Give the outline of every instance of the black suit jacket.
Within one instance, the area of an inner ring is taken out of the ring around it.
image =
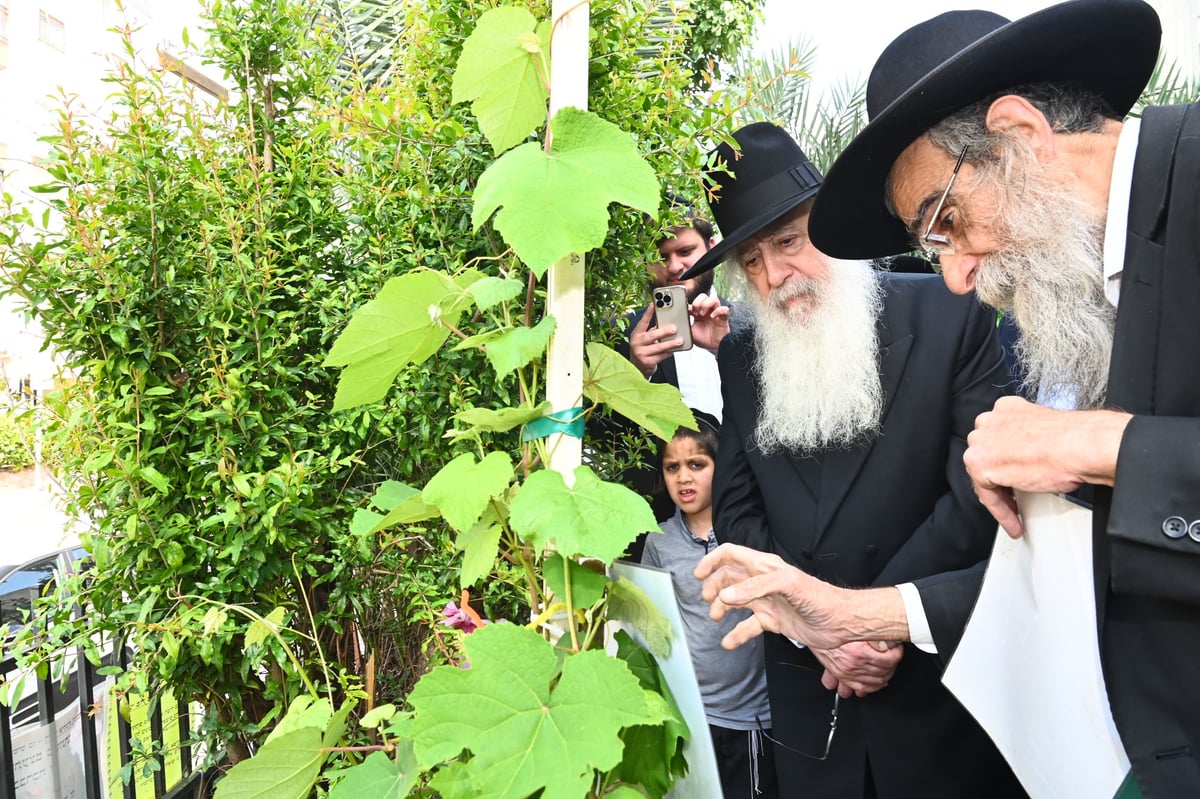
[[[1200,375],[1200,337],[1195,333],[1200,300],[1200,107],[1189,105],[1145,110],[1135,161],[1126,247],[1107,399],[1109,406],[1136,414],[1122,438],[1114,489],[1097,488],[1093,524],[1094,561],[1102,663],[1113,715],[1139,784],[1146,798],[1200,796],[1200,682],[1194,677],[1200,656]],[[938,649],[948,655],[957,644],[982,573],[979,569],[918,584]]]
[[[973,564],[987,556],[996,526],[977,500],[962,464],[966,436],[978,414],[991,408],[1009,381],[995,333],[995,315],[970,298],[953,297],[936,276],[880,275],[887,297],[878,325],[881,380],[885,395],[881,432],[871,442],[848,449],[764,457],[752,440],[759,402],[758,383],[752,369],[756,343],[744,332],[727,337],[719,352],[725,408],[714,486],[715,530],[718,538],[777,553],[789,562],[828,581],[851,586],[889,585]],[[833,695],[820,685],[821,668],[811,653],[778,636],[768,635],[765,649],[780,783],[812,797],[862,797],[868,764],[881,798],[1023,796],[1013,776],[983,732],[941,685],[939,659],[908,647],[890,684],[872,696],[842,701],[838,728],[828,759],[822,763],[788,751],[820,755],[828,731]]]

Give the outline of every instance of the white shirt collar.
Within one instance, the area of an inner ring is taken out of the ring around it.
[[[1130,199],[1136,150],[1141,119],[1131,118],[1124,122],[1118,141],[1113,162],[1108,201],[1103,250],[1103,260],[1106,294],[1114,306],[1118,304],[1127,233]]]

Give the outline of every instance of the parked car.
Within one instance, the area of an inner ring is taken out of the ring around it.
[[[46,590],[59,574],[78,571],[89,554],[81,547],[73,546],[47,553],[21,564],[0,567],[0,629],[9,629],[20,626],[31,610],[33,601]]]
[[[20,564],[0,567],[0,661],[7,663],[14,653],[8,651],[8,635],[25,624],[32,610],[34,601],[52,588],[59,575],[68,574],[86,567],[89,554],[80,546],[71,546],[52,551]],[[55,713],[76,700],[79,691],[75,677],[75,652],[66,652],[52,671],[54,675],[44,681],[37,680],[32,673],[9,666],[4,676],[6,680],[15,681],[22,672],[27,673],[22,695],[11,707],[11,723],[14,728],[37,722],[39,716],[38,683],[44,682],[43,701],[51,704]],[[52,677],[66,671],[68,677],[61,689],[49,687],[58,682]]]

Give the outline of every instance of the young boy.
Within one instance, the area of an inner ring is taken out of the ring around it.
[[[700,558],[717,546],[712,527],[712,481],[718,444],[716,418],[700,411],[693,411],[699,432],[681,427],[664,449],[661,457],[663,481],[676,508],[674,516],[661,524],[662,535],[648,535],[641,562],[668,570],[672,578],[699,687],[705,706],[725,799],[773,799],[778,796],[772,743],[768,738],[771,726],[761,639],[730,652],[721,648],[720,641],[748,612],[729,613],[719,624],[708,617],[709,605],[701,598],[701,584],[692,574]]]

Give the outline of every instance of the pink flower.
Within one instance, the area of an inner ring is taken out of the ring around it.
[[[484,623],[474,611],[467,604],[462,607],[452,601],[447,603],[442,612],[444,618],[439,622],[443,625],[469,633],[473,632]]]

